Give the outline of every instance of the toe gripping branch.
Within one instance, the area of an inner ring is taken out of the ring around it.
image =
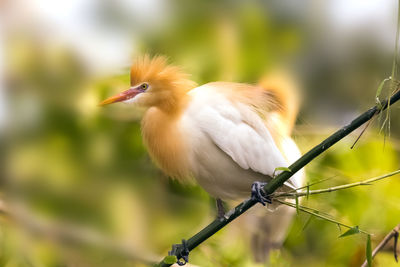
[[[264,207],[267,203],[271,204],[272,203],[271,199],[267,196],[266,197],[266,193],[264,190],[264,186],[268,183],[262,182],[257,182],[257,181],[253,183],[251,189],[251,199],[256,200],[254,201],[261,203]]]
[[[180,266],[182,266],[189,262],[189,252],[190,252],[187,245],[187,241],[183,239],[181,244],[173,244],[172,246],[172,250],[168,252],[168,255],[175,255],[178,259],[177,264]]]

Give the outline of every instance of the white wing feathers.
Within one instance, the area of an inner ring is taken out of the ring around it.
[[[260,174],[272,176],[276,167],[287,167],[288,163],[283,156],[277,147],[270,133],[259,116],[250,108],[243,104],[230,102],[223,94],[213,91],[212,98],[208,97],[211,94],[201,94],[206,89],[196,91],[196,101],[204,103],[197,105],[196,111],[191,117],[195,122],[202,132],[209,136],[213,143],[228,155],[242,168],[246,170],[250,169]],[[293,189],[293,184],[289,182],[285,184]]]
[[[231,118],[225,117],[223,113],[213,107],[208,107],[200,111],[199,117],[207,118],[207,125],[200,124],[201,130],[208,135],[217,146],[226,153],[243,169],[249,169],[267,175],[271,175],[276,167],[280,167],[288,165],[277,148],[272,138],[265,127],[265,133],[261,133],[252,127],[241,118],[240,113],[236,112],[239,116],[235,118]]]

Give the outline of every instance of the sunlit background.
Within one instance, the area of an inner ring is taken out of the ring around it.
[[[0,185],[0,266],[139,266],[160,260],[167,253],[171,245],[191,236],[212,220],[215,215],[214,202],[202,189],[194,185],[181,185],[166,178],[151,162],[141,141],[139,121],[142,111],[123,105],[101,108],[96,104],[105,97],[128,88],[129,84],[128,70],[135,57],[144,53],[163,54],[180,66],[199,84],[219,80],[255,83],[266,72],[279,68],[292,73],[299,81],[303,100],[294,138],[304,153],[351,119],[374,104],[376,91],[381,81],[391,75],[395,40],[397,4],[395,0],[275,1],[149,0],[60,1],[40,0],[34,1],[4,0],[0,2]],[[332,177],[314,188],[322,188],[357,181],[399,169],[400,133],[400,104],[390,108],[390,128],[382,123],[386,116],[376,118],[354,148],[350,149],[360,131],[348,137],[309,165],[306,176],[309,182]],[[273,266],[359,266],[365,257],[366,236],[362,235],[338,238],[342,230],[335,225],[300,213],[295,219],[282,250],[271,253],[269,263]],[[308,198],[303,204],[328,213],[338,220],[350,225],[358,225],[372,234],[373,248],[400,220],[400,177],[393,177],[375,184]],[[245,230],[238,227],[240,220],[221,231],[190,254],[191,263],[200,266],[256,266],[252,261]],[[386,252],[380,253],[375,261],[380,266],[396,266],[389,244]],[[384,100],[391,92],[387,85],[380,96]]]

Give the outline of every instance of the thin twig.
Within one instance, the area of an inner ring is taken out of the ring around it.
[[[367,123],[359,135],[356,139],[352,146],[351,145],[350,149],[353,149],[361,137],[369,126],[375,117],[374,117],[369,121]]]
[[[338,176],[336,175],[333,176],[318,180],[318,181],[312,183],[308,183],[307,185],[293,189],[290,190],[284,193],[294,193],[299,192],[297,191],[305,188],[307,188],[309,190],[310,187],[324,182],[334,178]],[[271,197],[276,195],[275,194],[275,193],[271,195]]]
[[[350,229],[355,227],[350,226],[323,215],[316,213],[314,209],[307,207],[280,200],[275,200],[280,203],[291,207],[296,208],[302,211],[311,215],[322,219],[327,221]],[[365,234],[369,235],[369,233],[360,229],[359,228],[359,232]]]
[[[400,173],[400,169],[396,171],[392,172],[384,175],[372,178],[362,181],[348,184],[342,185],[337,186],[324,189],[313,190],[296,192],[283,192],[275,193],[271,195],[271,198],[286,197],[301,197],[316,194],[326,193],[341,190],[350,188],[363,185],[370,185],[370,183],[378,181],[398,174]]]
[[[399,224],[392,230],[391,230],[372,252],[372,258],[374,258],[385,246],[393,237],[394,239],[394,257],[397,263],[397,251],[396,246],[397,248],[397,242],[400,230],[400,224]],[[361,267],[366,267],[368,263],[367,264],[367,260],[365,260]]]

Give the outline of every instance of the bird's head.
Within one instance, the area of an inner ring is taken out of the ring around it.
[[[182,72],[178,67],[169,65],[167,63],[167,59],[162,56],[158,56],[151,58],[146,54],[145,56],[138,58],[131,68],[130,76],[131,80],[131,87],[127,90],[106,99],[100,103],[101,106],[113,103],[120,102],[135,104],[139,106],[148,108],[153,106],[169,110],[176,109],[182,101],[188,91],[195,87],[195,83],[187,78],[187,75]]]

